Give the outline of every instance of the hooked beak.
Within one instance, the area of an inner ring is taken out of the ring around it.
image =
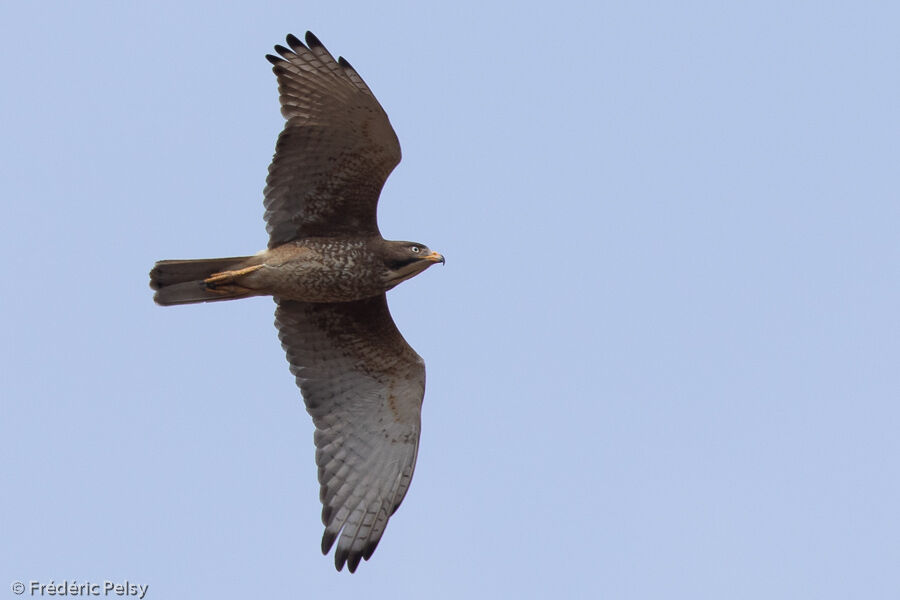
[[[436,252],[432,251],[430,254],[429,254],[422,258],[430,262],[445,264],[445,260],[443,256]]]

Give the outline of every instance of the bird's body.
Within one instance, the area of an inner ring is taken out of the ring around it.
[[[165,305],[221,300],[251,296],[270,295],[280,299],[307,302],[344,302],[369,298],[384,293],[401,281],[416,274],[441,257],[426,258],[420,269],[413,268],[407,277],[397,278],[395,269],[390,268],[393,246],[399,244],[401,248],[424,247],[411,242],[389,242],[377,236],[305,238],[267,249],[253,256],[221,259],[228,262],[217,264],[213,258],[197,261],[159,261],[151,273],[152,285],[157,289],[156,302]],[[161,284],[173,267],[187,265],[192,263],[202,263],[204,269],[192,275],[187,283],[204,285],[178,288],[171,284]],[[195,298],[194,294],[182,294],[185,289],[203,289],[203,298]]]
[[[309,238],[282,245],[262,252],[264,259],[263,268],[247,274],[241,281],[242,285],[256,289],[269,289],[273,295],[282,299],[309,302],[340,302],[368,298],[385,292],[385,266],[377,250],[381,238]]]
[[[400,158],[400,145],[385,113],[366,84],[343,58],[335,60],[309,31],[304,44],[292,35],[287,38],[290,49],[276,45],[279,56],[267,56],[278,78],[282,114],[288,119],[278,141],[264,192],[265,218],[270,238],[268,248],[252,256],[211,259],[158,261],[150,273],[155,302],[164,306],[268,295],[275,297],[278,334],[316,428],[315,443],[325,530],[321,550],[327,554],[336,540],[335,563],[339,571],[346,563],[351,572],[374,552],[388,520],[404,498],[414,470],[420,431],[420,414],[425,382],[425,364],[399,333],[388,310],[385,292],[444,258],[420,243],[384,240],[377,229],[376,210],[380,189]]]

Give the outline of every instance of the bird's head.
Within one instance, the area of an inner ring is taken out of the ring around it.
[[[431,250],[423,244],[415,242],[403,241],[387,241],[383,249],[383,256],[385,267],[385,283],[388,289],[420,273],[435,263],[445,264],[445,258],[440,254]]]

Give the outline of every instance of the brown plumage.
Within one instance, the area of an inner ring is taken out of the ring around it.
[[[283,116],[288,120],[278,140],[264,191],[265,221],[270,238],[267,249],[253,256],[214,259],[157,261],[150,274],[155,301],[162,306],[271,295],[277,303],[276,324],[289,363],[316,427],[315,443],[325,530],[321,551],[328,553],[336,540],[335,565],[339,571],[346,564],[351,572],[374,552],[389,519],[406,494],[415,467],[425,380],[424,362],[405,341],[391,318],[384,292],[444,259],[421,243],[383,240],[377,227],[376,210],[381,188],[401,157],[399,142],[386,115],[371,91],[346,60],[333,58],[315,36],[307,31],[305,44],[290,34],[287,47],[275,46],[279,56],[267,55],[277,77]]]

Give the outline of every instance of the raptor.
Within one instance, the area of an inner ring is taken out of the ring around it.
[[[385,292],[445,258],[419,242],[383,240],[376,221],[377,203],[384,183],[401,158],[400,144],[384,110],[354,68],[341,57],[336,60],[313,34],[307,31],[305,43],[288,34],[287,46],[275,46],[278,56],[267,55],[278,81],[281,111],[287,122],[277,141],[263,194],[269,247],[253,256],[191,260],[161,260],[149,272],[155,302],[163,306],[227,300],[266,295],[274,297],[276,326],[290,366],[316,428],[314,436],[324,531],[321,548],[326,555],[336,542],[335,567],[354,572],[362,559],[370,559],[392,514],[397,510],[408,490],[416,462],[425,384],[425,363],[403,338],[390,315]]]

